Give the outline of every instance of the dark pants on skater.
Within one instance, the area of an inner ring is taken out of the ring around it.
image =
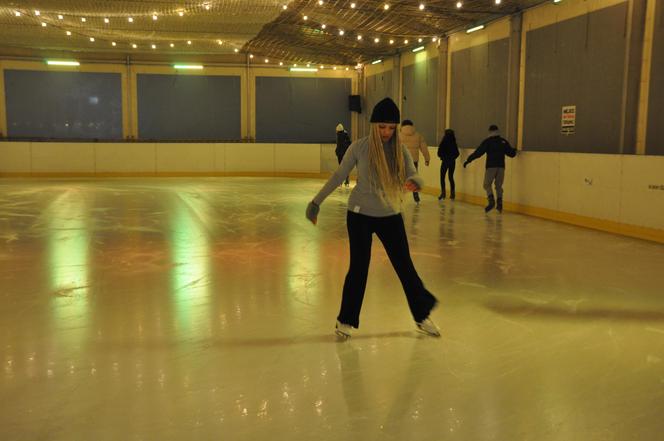
[[[343,156],[337,155],[339,165],[342,161],[343,160]],[[348,185],[349,185],[349,176],[347,176],[345,180],[345,184]]]
[[[402,216],[400,214],[387,217],[372,217],[348,211],[347,216],[347,225],[350,247],[350,267],[344,282],[342,303],[338,321],[356,328],[359,326],[359,317],[365,291],[371,254],[372,235],[375,233],[382,243],[403,287],[412,316],[416,322],[420,322],[428,317],[430,312],[437,302],[436,298],[425,288],[416,271],[410,256],[408,243]]]
[[[445,176],[448,172],[449,174],[448,176],[450,185],[450,197],[453,198],[455,197],[455,186],[454,177],[455,165],[455,161],[448,162],[442,161],[440,169],[440,180],[441,194],[444,198],[446,194],[445,181]]]
[[[419,202],[420,200],[419,193],[415,191],[414,190],[413,195],[415,202]],[[418,169],[418,161],[414,161],[414,165],[416,169],[417,171]]]

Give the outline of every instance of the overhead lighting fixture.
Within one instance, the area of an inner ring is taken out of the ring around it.
[[[339,31],[339,35],[342,36],[345,34],[345,31],[341,29]]]
[[[95,40],[95,38],[93,37],[91,37],[89,38],[90,42],[94,42]]]
[[[333,70],[337,70],[337,66],[335,66],[334,65]]]
[[[80,66],[80,62],[76,61],[58,60],[46,60],[47,65],[64,66]]]
[[[324,69],[324,65],[320,65],[320,69]]]
[[[437,37],[433,37],[432,40],[434,42],[436,42],[438,40]]]
[[[326,24],[322,24],[321,27],[322,29],[326,29]]]
[[[304,15],[303,18],[304,21],[307,21],[308,20],[308,16],[306,15]]]
[[[128,22],[133,23],[134,19],[132,17],[128,17]]]
[[[158,20],[158,16],[155,14],[153,14],[152,18],[154,21]]]
[[[310,68],[296,67],[292,67],[288,69],[290,70],[288,71],[295,72],[318,72],[318,69],[316,68]]]
[[[81,17],[81,22],[85,22],[88,20],[84,17]]]
[[[495,0],[495,4],[498,5],[502,4],[501,3],[501,0]]]
[[[413,49],[412,48],[412,52],[418,52],[424,50],[425,48],[424,46],[420,46],[418,47],[417,47]]]
[[[201,70],[203,69],[203,65],[192,65],[180,64],[176,64],[172,66],[176,69],[184,69],[197,70]]]
[[[347,67],[344,69],[347,71],[350,69]]]
[[[279,62],[279,66],[283,66],[283,62]]]
[[[457,9],[463,8],[462,7],[463,5],[461,1],[458,1],[456,4]]]
[[[116,42],[112,42],[112,44],[111,42],[112,46],[116,47],[115,46],[117,45]]]
[[[553,0],[553,3],[556,4],[560,3],[563,1],[561,0]]]
[[[390,39],[389,42],[390,45],[394,44],[394,40],[392,39]]]
[[[210,5],[208,4],[206,4],[205,7],[206,10],[210,10]]]
[[[110,21],[108,18],[104,18],[104,23],[108,24]]]
[[[467,30],[466,33],[469,33],[467,34],[474,32],[484,29],[484,25],[480,25],[475,27],[474,27]]]
[[[269,59],[265,59],[264,61],[265,63],[269,63]]]
[[[41,26],[44,27],[48,26],[47,25],[45,22],[41,22]]]
[[[60,14],[57,16],[59,20],[63,20],[64,19],[63,15]]]
[[[419,8],[420,10],[424,10],[425,9],[425,5],[422,3],[420,3]]]
[[[382,62],[382,59],[377,59],[379,60],[375,60],[370,63],[373,65],[374,65],[378,64]]]
[[[223,43],[223,41],[221,40],[217,40],[217,43],[220,45],[224,44]]]
[[[390,6],[389,4],[385,3],[383,7],[383,8],[385,11],[389,10]]]
[[[40,12],[39,10],[35,10],[34,13],[36,16],[40,16]]]
[[[152,44],[151,47],[152,49],[156,49],[156,45],[154,44]]]
[[[322,5],[321,6],[324,4],[324,1],[322,0],[318,0],[318,5]]]
[[[136,44],[132,44],[132,48],[135,49],[137,48],[137,45]]]
[[[375,39],[374,37],[374,42],[377,43],[379,43],[380,40],[377,36]]]
[[[69,36],[73,35],[72,34],[71,31],[66,31],[66,35]]]
[[[14,13],[16,17],[20,17],[21,16],[21,12],[17,11],[14,11]]]
[[[191,40],[188,40],[187,43],[189,45],[191,45],[192,44]]]
[[[306,67],[308,68],[312,65],[310,63],[307,63]]]
[[[422,43],[423,39],[422,38],[418,38],[418,43]]]
[[[170,43],[170,47],[173,48],[174,47],[174,43]]]
[[[357,40],[359,40],[357,41],[362,40],[363,36],[362,38],[362,35],[357,35]]]
[[[352,2],[350,5],[351,9],[357,8],[356,7],[356,3]]]
[[[237,49],[236,47],[234,50],[235,53],[238,53],[239,51],[238,47]]]
[[[184,11],[178,11],[178,15],[181,17],[185,16],[184,15]]]
[[[251,54],[249,55],[250,59],[253,59],[255,57],[253,56],[255,55]]]
[[[82,64],[77,61],[71,60],[72,61],[62,60],[46,60],[46,64],[50,66],[79,66]]]
[[[405,39],[404,42],[404,44],[409,44],[409,40],[407,39]]]

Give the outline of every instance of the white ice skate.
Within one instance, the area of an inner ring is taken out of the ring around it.
[[[440,330],[430,318],[426,318],[420,322],[416,322],[417,327],[418,331],[424,334],[435,337],[440,337]]]
[[[345,324],[342,323],[337,320],[335,328],[335,334],[343,338],[350,338],[352,334],[352,329],[353,329],[351,325]]]

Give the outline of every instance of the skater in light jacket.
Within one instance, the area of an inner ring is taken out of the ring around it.
[[[410,310],[419,331],[432,336],[440,336],[439,330],[428,316],[438,301],[424,286],[416,271],[411,258],[401,210],[403,191],[416,191],[422,188],[422,180],[416,173],[411,156],[406,148],[402,146],[397,128],[400,118],[399,109],[391,99],[385,98],[374,107],[370,120],[370,135],[352,143],[337,170],[308,205],[306,211],[306,216],[315,226],[321,205],[327,196],[337,188],[352,169],[357,166],[358,180],[348,199],[347,224],[350,249],[350,265],[344,283],[341,307],[337,319],[335,332],[345,338],[350,337],[353,329],[359,327],[359,317],[365,290],[371,253],[372,238],[374,233],[381,241],[404,289]]]

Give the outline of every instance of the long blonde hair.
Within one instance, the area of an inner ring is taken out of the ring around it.
[[[393,209],[398,210],[402,201],[403,187],[405,183],[405,171],[403,151],[399,134],[398,125],[395,129],[394,135],[390,141],[394,143],[394,147],[393,152],[394,156],[390,162],[386,157],[385,150],[380,136],[379,123],[371,123],[369,139],[369,180],[371,188]]]

